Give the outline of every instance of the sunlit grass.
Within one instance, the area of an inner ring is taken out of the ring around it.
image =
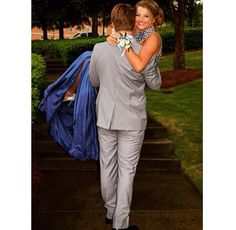
[[[186,51],[185,54],[186,68],[191,69],[197,69],[201,70],[202,68],[202,50],[197,50],[199,51]],[[160,60],[160,66],[159,64],[160,69],[162,72],[166,71],[173,70],[173,59],[174,55],[172,54],[168,54],[170,55],[163,55]]]
[[[167,128],[169,138],[173,141],[176,157],[180,159],[182,168],[200,191],[202,190],[202,78],[173,88],[173,93],[169,94],[163,93],[162,90],[158,91],[147,90],[147,109],[150,114]]]

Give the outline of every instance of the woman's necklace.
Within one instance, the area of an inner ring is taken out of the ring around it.
[[[143,42],[149,35],[155,31],[153,28],[148,28],[150,29],[145,29],[147,30],[137,32],[134,37],[139,43]]]

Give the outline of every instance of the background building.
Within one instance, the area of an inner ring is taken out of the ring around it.
[[[93,31],[92,30],[92,25],[85,25],[81,26],[75,25],[77,26],[72,26],[68,28],[64,28],[64,39],[68,39],[79,33],[84,33]],[[37,27],[33,27],[31,33],[31,39],[34,40],[42,40],[43,38],[43,31],[42,29]],[[55,39],[53,40],[59,39],[59,30],[48,30],[47,35],[48,35],[48,39]],[[112,28],[110,25],[104,28],[104,34],[105,36],[110,34],[112,32]],[[103,26],[98,26],[98,32],[99,36],[102,36],[103,34]]]

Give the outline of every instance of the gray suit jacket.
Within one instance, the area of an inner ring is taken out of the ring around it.
[[[97,126],[107,129],[120,130],[145,130],[147,122],[145,87],[146,85],[152,89],[156,90],[160,88],[161,82],[161,78],[159,70],[155,64],[156,55],[154,55],[144,70],[140,73],[135,72],[135,71],[124,54],[122,57],[119,48],[108,45],[107,42],[95,44],[92,54],[89,71],[90,81],[94,87],[99,87],[98,95],[96,100]],[[137,41],[133,37],[132,42],[132,47],[135,52],[138,53],[141,47]]]

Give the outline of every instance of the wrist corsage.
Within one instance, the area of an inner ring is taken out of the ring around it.
[[[128,50],[131,46],[132,41],[131,40],[132,36],[125,33],[126,34],[121,34],[121,35],[117,40],[117,45],[119,48],[121,52],[121,56],[123,56],[126,50]]]

